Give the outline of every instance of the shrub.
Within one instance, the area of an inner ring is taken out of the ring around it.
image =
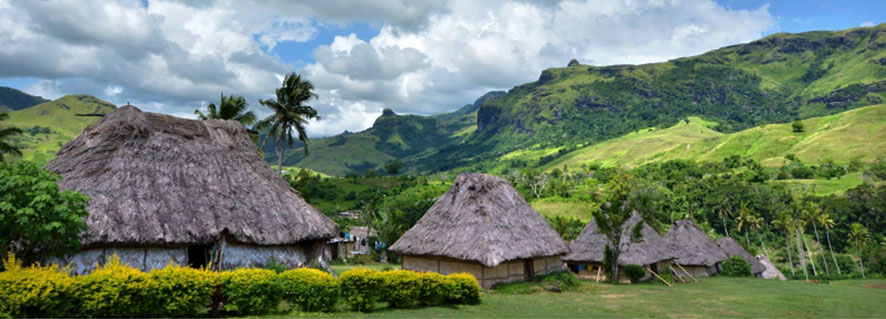
[[[413,271],[407,270],[393,270],[380,272],[383,296],[383,301],[387,301],[392,308],[407,308],[415,306],[418,302],[422,289],[422,280],[421,275]]]
[[[339,296],[339,285],[333,276],[328,273],[316,269],[304,268],[289,270],[283,272],[278,275],[283,291],[283,299],[293,305],[298,306],[301,310],[313,312],[318,311],[328,311],[332,310]]]
[[[6,271],[0,273],[0,317],[55,317],[70,316],[75,306],[73,284],[74,279],[63,269],[54,264],[47,266],[38,266],[22,268],[21,261],[16,259],[11,252],[3,263]]]
[[[219,274],[219,283],[221,284],[225,302],[223,310],[236,315],[255,315],[264,314],[276,309],[282,298],[282,289],[275,272],[272,270],[252,268],[244,268],[231,271],[225,272]]]
[[[805,131],[805,125],[800,121],[794,121],[792,124],[792,132],[797,133],[801,133]]]
[[[120,261],[118,256],[114,253],[105,265],[84,276],[78,277],[74,282],[74,287],[80,300],[79,307],[80,315],[87,317],[147,317],[154,311],[155,307],[152,301],[157,299],[151,298],[155,288],[152,283],[149,275]]]
[[[422,305],[436,305],[441,304],[446,301],[448,287],[446,281],[446,277],[438,273],[430,272],[420,274],[421,288],[418,298]]]
[[[641,266],[634,264],[629,264],[624,267],[624,271],[625,275],[629,278],[632,283],[635,283],[641,280],[645,275],[645,270]]]
[[[451,304],[476,304],[480,303],[480,287],[478,282],[475,277],[467,273],[458,273],[456,274],[451,274],[446,276],[447,280],[448,291],[447,302]]]
[[[153,296],[158,302],[154,312],[154,316],[173,317],[195,317],[209,304],[216,285],[215,278],[215,273],[204,269],[197,269],[176,265],[171,263],[164,268],[154,270],[150,273],[153,289]]]
[[[723,275],[731,277],[751,277],[751,266],[745,259],[737,255],[735,255],[728,258],[722,265],[723,272],[722,270]]]
[[[563,291],[571,290],[578,286],[580,283],[579,279],[571,272],[567,271],[560,271],[537,277],[537,280],[542,283],[549,284],[553,284],[560,288]]]
[[[663,279],[670,284],[674,284],[675,283],[675,279],[674,278],[671,274],[667,273],[659,273],[659,276]],[[664,283],[659,280],[657,282],[663,285],[665,285]]]
[[[344,272],[340,277],[341,293],[346,302],[353,310],[363,312],[368,312],[372,311],[379,299],[381,284],[381,276],[376,272],[366,269],[354,269]]]

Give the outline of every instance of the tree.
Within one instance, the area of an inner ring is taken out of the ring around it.
[[[737,227],[740,232],[744,228],[744,234],[746,238],[746,244],[750,247],[748,232],[749,229],[754,222],[755,218],[748,207],[747,208],[748,202],[741,202],[740,207],[736,220],[738,224]]]
[[[730,214],[729,208],[726,197],[718,197],[718,202],[714,208],[717,212],[717,214],[720,218],[723,225],[725,236],[729,237],[728,229],[726,222],[726,218],[730,217],[731,213]]]
[[[817,229],[817,222],[822,214],[821,209],[817,205],[813,203],[809,203],[806,210],[806,216],[811,222],[813,226],[815,236],[817,242],[821,243],[819,235]],[[827,274],[830,278],[829,268],[827,263],[825,254],[822,247],[819,243],[819,248],[823,264]]]
[[[400,160],[395,160],[385,164],[384,167],[386,171],[389,175],[397,175],[399,171],[403,164]]]
[[[792,129],[794,133],[803,133],[805,130],[805,125],[800,121],[794,121],[792,124]]]
[[[60,256],[77,251],[80,247],[79,236],[86,228],[84,219],[87,215],[86,207],[90,201],[89,197],[70,190],[60,191],[56,183],[61,177],[43,169],[30,162],[20,162],[15,164],[7,163],[0,163],[0,253],[12,252],[27,262],[37,261],[40,256],[49,255]]]
[[[790,240],[790,236],[794,223],[793,218],[787,209],[779,209],[777,215],[777,219],[772,221],[774,227],[780,228],[784,231],[786,243],[785,249],[787,253],[788,257],[789,264],[792,276],[795,275],[791,253]]]
[[[609,187],[611,193],[605,204],[601,205],[599,209],[593,212],[593,216],[599,232],[603,234],[607,239],[607,249],[610,253],[607,257],[611,260],[610,267],[608,271],[611,275],[610,280],[614,283],[618,283],[619,271],[618,262],[621,251],[622,234],[625,230],[625,224],[630,218],[634,210],[629,199],[630,191],[631,176],[623,173],[611,181]],[[642,239],[642,229],[643,221],[636,224],[629,237],[631,242],[636,242]]]
[[[863,279],[865,278],[864,267],[861,252],[862,248],[866,245],[869,238],[869,233],[868,229],[861,224],[861,223],[851,223],[849,237],[855,244],[855,245]]]
[[[831,219],[827,213],[819,215],[818,220],[821,225],[825,228],[827,242],[828,242],[829,249],[831,253],[834,264],[838,273],[841,274],[841,270],[835,256],[831,242],[829,234],[830,230],[836,225],[833,219]]]
[[[267,130],[268,132],[262,144],[262,148],[269,139],[273,138],[275,142],[275,148],[278,158],[278,173],[282,175],[283,159],[287,145],[291,149],[293,142],[292,133],[293,128],[297,131],[298,139],[304,143],[304,153],[308,155],[308,138],[304,128],[309,119],[319,119],[317,112],[313,107],[303,104],[312,98],[316,98],[313,85],[296,73],[289,73],[284,79],[281,88],[276,89],[276,100],[260,100],[261,104],[271,109],[275,113],[256,123],[256,130]]]
[[[9,127],[7,128],[0,128],[0,161],[4,161],[4,154],[13,154],[18,156],[22,155],[21,151],[16,147],[4,141],[14,135],[18,134],[22,134],[23,131],[21,129],[14,127]],[[8,117],[8,113],[0,113],[0,121],[6,120]]]
[[[229,120],[234,120],[239,122],[245,127],[253,124],[256,120],[255,114],[251,111],[246,111],[248,105],[245,99],[241,96],[230,95],[226,97],[222,92],[220,99],[220,103],[218,105],[211,103],[207,106],[208,114],[204,114],[199,110],[194,111],[200,120],[214,119]]]

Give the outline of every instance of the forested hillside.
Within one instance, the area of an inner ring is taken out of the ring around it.
[[[19,110],[49,101],[38,96],[33,96],[13,88],[7,87],[0,87],[0,112],[5,112]]]

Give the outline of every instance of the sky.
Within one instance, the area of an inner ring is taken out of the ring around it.
[[[314,84],[318,98],[309,102],[322,117],[307,126],[309,136],[316,137],[367,129],[386,107],[396,112],[427,115],[455,110],[491,90],[504,90],[537,79],[543,69],[564,66],[573,58],[590,65],[632,64],[659,62],[754,40],[773,33],[842,29],[886,23],[886,1],[634,0],[307,0],[303,1],[271,0],[250,2],[237,0],[152,0],[64,1],[0,0],[0,84],[53,100],[68,94],[90,94],[119,105],[130,103],[144,110],[194,118],[193,111],[218,100],[221,93],[245,96],[251,108],[262,117],[270,113],[257,101],[271,98],[287,72],[297,72]]]

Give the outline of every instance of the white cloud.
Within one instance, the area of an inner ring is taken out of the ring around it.
[[[867,21],[860,24],[860,27],[870,27],[875,26],[875,23],[872,21]]]
[[[269,98],[283,76],[293,68],[271,51],[281,43],[311,41],[325,25],[367,21],[380,27],[379,35],[365,41],[353,35],[336,37],[332,42],[314,49],[315,61],[298,70],[314,83],[320,99],[312,102],[324,119],[309,125],[308,130],[313,136],[360,130],[369,126],[386,106],[398,112],[429,114],[454,109],[493,89],[504,89],[536,79],[542,69],[564,65],[572,58],[595,65],[655,62],[699,53],[727,45],[756,39],[777,23],[765,6],[755,10],[730,10],[710,0],[659,1],[579,0],[549,1],[323,0],[301,1],[269,0],[261,4],[232,0],[185,1],[153,0],[145,8],[140,0],[120,0],[111,2],[0,0],[0,77],[32,77],[42,79],[27,91],[51,97],[69,93],[93,94],[116,103],[130,101],[146,110],[186,115],[223,92],[244,95],[258,108],[257,98]]]

